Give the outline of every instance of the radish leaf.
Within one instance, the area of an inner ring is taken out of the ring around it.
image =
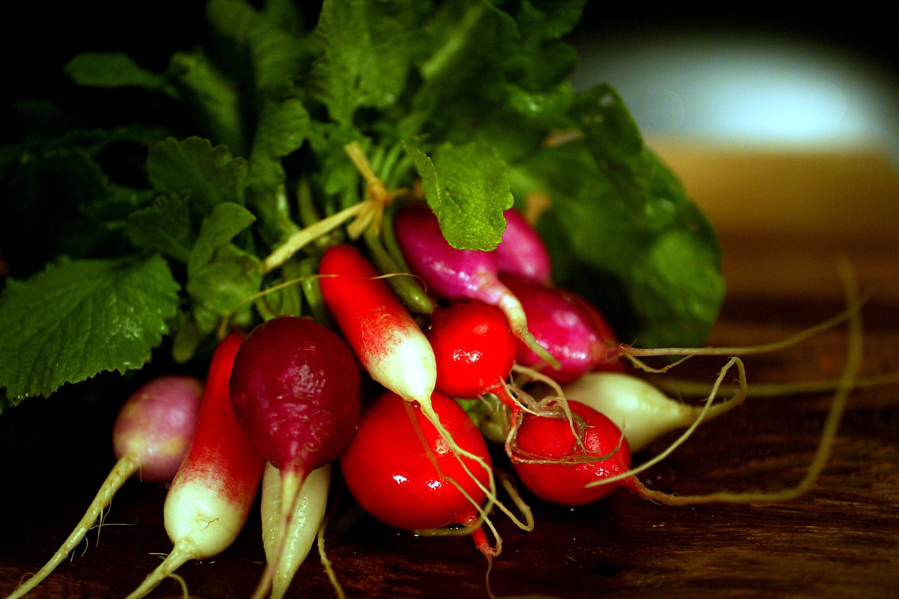
[[[117,260],[63,260],[52,264],[26,281],[8,281],[0,299],[0,328],[4,333],[0,338],[0,387],[6,387],[7,402],[13,405],[28,396],[49,395],[65,383],[83,381],[103,371],[124,371],[142,367],[150,358],[151,352],[168,332],[167,320],[176,316],[178,286],[164,260],[155,255],[144,259],[125,258]]]
[[[444,236],[451,245],[458,249],[492,250],[500,243],[506,225],[502,212],[512,206],[513,200],[506,177],[507,168],[493,147],[485,144],[473,143],[462,146],[444,145],[437,149],[432,160],[415,145],[407,145],[406,149],[421,177],[424,192],[429,204],[437,216]]]
[[[369,0],[325,0],[315,34],[320,50],[309,76],[308,92],[326,106],[332,119],[341,124],[351,124],[355,110],[361,107],[387,108],[396,101],[405,84],[410,62],[410,50],[412,27],[410,17],[413,13],[410,0],[392,0],[377,2]]]
[[[176,194],[166,196],[158,196],[150,207],[134,211],[129,216],[125,224],[125,233],[133,243],[139,247],[160,252],[183,263],[187,262],[195,237],[191,224],[188,203]]]
[[[160,192],[185,194],[189,199],[193,214],[204,216],[218,203],[227,201],[243,204],[247,164],[243,158],[234,158],[225,146],[212,146],[209,140],[192,137],[179,142],[171,137],[150,148],[147,164],[148,176],[153,187]]]

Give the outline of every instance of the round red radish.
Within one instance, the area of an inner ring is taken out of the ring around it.
[[[421,411],[418,405],[407,402],[393,392],[385,392],[366,407],[361,416],[358,430],[340,458],[341,468],[348,487],[355,498],[364,509],[384,523],[402,530],[426,530],[457,524],[472,525],[477,519],[476,507],[450,482],[451,477],[479,505],[486,500],[486,495],[463,469],[460,462]],[[481,457],[487,465],[491,464],[485,441],[467,414],[449,397],[435,391],[432,397],[432,404],[442,423],[461,448]],[[485,488],[489,482],[489,472],[473,460],[462,458],[469,469]]]
[[[518,343],[509,326],[507,318],[499,309],[479,302],[464,302],[435,310],[431,317],[430,327],[426,331],[426,335],[434,351],[437,369],[436,389],[452,397],[465,398],[475,398],[506,380],[509,376],[514,362]]]
[[[516,436],[517,453],[512,462],[514,471],[523,484],[538,497],[549,502],[571,506],[585,505],[604,498],[620,486],[630,486],[633,479],[627,478],[617,482],[587,488],[588,484],[626,472],[630,467],[630,452],[628,444],[618,427],[604,415],[576,401],[569,401],[570,410],[576,415],[576,430],[582,430],[583,447],[579,446],[568,419],[561,414],[557,417],[526,414]],[[548,461],[546,463],[525,463],[521,459]],[[596,458],[611,455],[606,459],[589,460],[591,456]],[[573,458],[573,463],[562,462]]]

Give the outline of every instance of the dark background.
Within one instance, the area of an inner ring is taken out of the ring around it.
[[[202,37],[204,1],[198,0],[180,1],[172,0],[117,2],[95,1],[61,3],[17,2],[19,10],[7,9],[0,25],[0,42],[3,52],[2,89],[3,139],[15,134],[9,112],[16,98],[57,96],[71,89],[62,72],[63,65],[78,52],[89,50],[125,50],[147,68],[162,70],[173,50],[191,48]],[[671,5],[651,9],[645,3],[609,2],[588,1],[583,21],[572,38],[639,35],[649,32],[691,31],[700,33],[724,30],[826,45],[840,53],[844,52],[871,61],[893,75],[899,74],[899,40],[893,20],[884,15],[846,5],[840,8],[811,10],[791,8],[784,3],[760,4],[729,3],[728,7],[704,8]],[[303,9],[311,15],[317,14],[316,2],[300,2]]]

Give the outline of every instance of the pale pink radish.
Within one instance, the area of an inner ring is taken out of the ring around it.
[[[658,438],[672,431],[690,426],[702,415],[707,420],[720,416],[742,403],[742,396],[725,402],[713,404],[706,410],[704,405],[692,405],[669,398],[651,383],[629,374],[613,372],[592,372],[562,387],[566,399],[577,401],[602,413],[619,427],[627,439],[632,452],[639,451]]]
[[[171,481],[184,457],[193,436],[203,392],[203,383],[195,377],[168,375],[151,380],[140,387],[129,397],[118,414],[113,430],[113,448],[117,461],[81,520],[71,534],[48,562],[34,575],[17,588],[7,599],[17,599],[30,591],[49,575],[82,540],[98,519],[103,509],[109,505],[118,489],[134,474],[143,481],[160,483]]]
[[[135,599],[144,596],[182,565],[191,559],[205,559],[216,555],[230,546],[244,526],[261,480],[264,461],[238,427],[231,409],[229,393],[229,380],[235,355],[244,336],[232,332],[220,342],[212,358],[194,437],[189,450],[167,494],[164,509],[165,528],[174,546],[166,558],[127,599]]]

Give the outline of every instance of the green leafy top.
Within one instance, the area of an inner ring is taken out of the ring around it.
[[[307,23],[295,4],[285,0],[268,0],[259,10],[245,0],[208,0],[206,45],[175,53],[161,72],[149,70],[123,53],[89,53],[74,57],[65,71],[81,87],[101,88],[122,124],[114,128],[46,127],[0,150],[0,241],[12,273],[0,295],[0,408],[104,372],[142,368],[167,336],[177,360],[190,360],[227,321],[247,326],[280,313],[309,313],[324,319],[314,283],[288,284],[312,270],[323,240],[272,271],[263,259],[304,226],[366,198],[366,183],[343,149],[352,141],[364,148],[376,175],[392,189],[419,190],[437,215],[445,237],[455,248],[493,250],[506,227],[502,212],[537,191],[551,197],[552,207],[538,223],[552,252],[558,283],[582,292],[599,305],[624,338],[646,345],[696,344],[702,340],[717,315],[724,291],[716,235],[672,174],[644,144],[637,127],[615,91],[607,85],[576,93],[570,82],[578,57],[562,38],[578,22],[585,0],[325,0],[316,23]],[[20,105],[33,122],[66,123],[64,110],[35,102]],[[123,108],[123,92],[160,108],[136,116]],[[575,141],[556,146],[544,144],[550,133],[566,130]]]

